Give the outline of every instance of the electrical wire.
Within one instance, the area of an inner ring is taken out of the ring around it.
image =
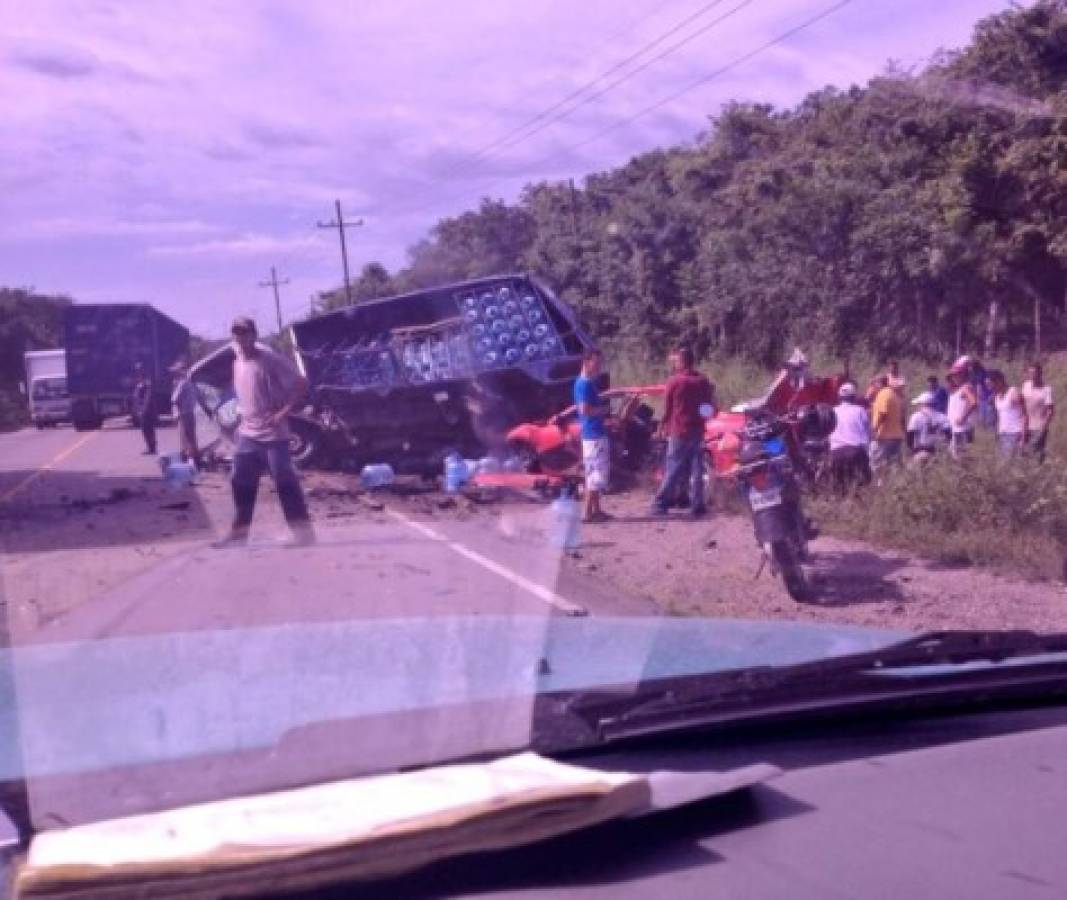
[[[679,99],[683,96],[715,80],[775,46],[784,42],[821,21],[855,0],[840,0],[834,4],[707,74],[636,112],[601,129],[588,138],[555,151],[531,163],[530,168],[542,167],[592,143],[617,130]],[[469,192],[451,195],[405,212],[409,215],[438,207],[443,203],[468,197]],[[496,178],[479,190],[488,191],[504,183],[505,179]]]
[[[471,158],[463,161],[446,170],[443,174],[448,175],[460,170],[495,150],[503,143],[524,132],[573,100],[579,98],[583,93],[622,69],[717,6],[725,0],[712,0],[674,26],[590,81],[585,83],[557,102],[533,116],[493,141],[476,150]]]

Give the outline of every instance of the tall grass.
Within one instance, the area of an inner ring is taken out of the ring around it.
[[[823,529],[835,535],[858,538],[905,549],[951,564],[987,565],[1032,577],[1057,578],[1062,575],[1063,549],[1067,541],[1067,473],[1062,466],[1024,458],[1006,461],[997,457],[992,441],[986,438],[959,462],[944,454],[924,466],[900,469],[887,473],[882,484],[862,489],[846,499],[816,498],[809,506]]]

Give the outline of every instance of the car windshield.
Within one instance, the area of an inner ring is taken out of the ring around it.
[[[951,5],[794,0],[764,4],[644,0],[486,4],[180,3],[147,7],[91,0],[69,7],[22,3],[0,27],[5,217],[0,262],[0,807],[33,831],[204,801],[546,746],[546,721],[575,715],[574,697],[648,698],[657,683],[715,685],[715,697],[754,712],[767,698],[744,680],[699,680],[739,670],[803,671],[805,690],[834,671],[789,668],[874,651],[927,632],[1066,632],[1067,428],[1055,411],[1067,389],[1067,80],[1064,0],[962,0]],[[991,666],[1015,652],[1004,646],[929,660]],[[29,401],[70,399],[61,419]]]

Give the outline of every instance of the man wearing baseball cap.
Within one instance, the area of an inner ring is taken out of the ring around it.
[[[951,430],[948,417],[936,410],[937,398],[933,392],[926,391],[914,398],[911,404],[917,408],[909,419],[906,438],[907,445],[912,454],[912,460],[918,465],[934,456],[943,438],[948,436]]]
[[[855,385],[851,382],[844,382],[838,390],[839,403],[835,408],[835,427],[829,438],[831,469],[836,489],[842,495],[857,483],[868,484],[872,479],[868,449],[871,439],[871,428],[868,412],[859,400]]]
[[[231,484],[235,507],[235,517],[229,535],[217,543],[219,547],[246,542],[254,511],[259,482],[264,469],[268,470],[274,482],[285,518],[293,534],[293,544],[312,544],[314,537],[301,484],[292,463],[289,448],[290,433],[287,418],[303,402],[309,384],[289,360],[257,341],[257,332],[254,320],[240,315],[233,322],[231,330],[235,355],[233,366],[233,383],[241,419],[238,429]]]

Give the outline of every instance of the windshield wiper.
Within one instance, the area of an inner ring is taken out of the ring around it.
[[[594,746],[632,737],[717,724],[767,721],[784,717],[881,706],[900,707],[902,702],[979,702],[996,697],[1067,694],[1067,633],[1040,634],[1030,631],[931,631],[875,650],[784,666],[760,666],[581,691],[541,695],[535,713],[535,746],[546,751]],[[1006,662],[1015,661],[1009,666],[986,665]]]

